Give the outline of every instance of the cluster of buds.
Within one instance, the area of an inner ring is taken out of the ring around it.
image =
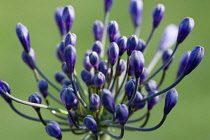
[[[81,79],[75,69],[76,59],[77,58],[76,47],[77,35],[71,32],[75,17],[75,12],[73,6],[58,7],[55,12],[55,20],[58,26],[62,39],[56,48],[56,54],[58,59],[61,63],[62,72],[56,72],[55,77],[56,83],[52,82],[40,69],[36,63],[35,53],[30,44],[30,39],[28,30],[23,24],[18,23],[16,27],[17,36],[24,49],[22,53],[22,59],[34,73],[39,93],[36,92],[28,97],[28,102],[18,99],[11,95],[9,84],[4,81],[0,81],[0,94],[15,112],[19,115],[25,118],[42,123],[45,127],[47,134],[59,140],[62,140],[62,132],[70,131],[74,134],[79,135],[85,134],[84,139],[93,139],[100,140],[105,134],[115,139],[122,139],[124,134],[124,130],[143,131],[152,131],[157,129],[163,124],[173,107],[177,104],[178,98],[178,93],[174,87],[187,75],[197,67],[201,61],[204,55],[204,50],[202,46],[197,46],[191,51],[185,52],[180,61],[175,82],[164,88],[160,88],[164,80],[166,73],[174,59],[174,56],[178,48],[190,33],[194,27],[194,19],[187,17],[180,22],[179,27],[175,25],[171,24],[165,28],[156,53],[150,63],[146,64],[144,58],[147,49],[155,31],[161,22],[164,16],[165,8],[163,4],[158,4],[154,9],[152,13],[153,22],[151,32],[146,42],[139,37],[141,24],[143,5],[142,0],[130,0],[129,10],[132,21],[134,25],[134,35],[127,37],[120,34],[119,26],[116,21],[109,21],[109,14],[114,0],[104,0],[104,12],[105,10],[104,22],[97,20],[94,23],[92,29],[95,41],[92,46],[91,50],[86,51],[83,61],[83,69],[80,73]],[[159,124],[152,127],[145,127],[150,118],[150,113],[155,105],[165,97],[165,105],[163,111],[163,116]],[[38,117],[29,116],[21,112],[13,105],[13,101],[33,107],[37,113]],[[43,118],[40,109],[49,109],[52,114],[61,120],[48,120]],[[48,84],[57,90],[60,94],[60,99],[56,98],[48,89]],[[140,110],[147,110],[141,117],[131,120],[131,116]],[[63,106],[63,110],[50,105],[50,99],[54,100]],[[106,52],[108,60],[105,60],[104,55],[106,36],[109,40],[108,48]],[[120,135],[115,135],[110,130],[111,127],[116,128],[120,128]],[[162,56],[162,64],[157,70],[153,70],[156,64]],[[157,83],[153,78],[162,71],[163,72],[160,80]],[[138,128],[129,124],[141,122]],[[161,93],[166,96],[160,98]],[[169,49],[174,45],[174,50]],[[123,61],[123,55],[127,57]],[[46,105],[42,104],[43,99]]]

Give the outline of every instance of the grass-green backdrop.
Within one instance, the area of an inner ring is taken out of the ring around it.
[[[76,18],[72,30],[78,37],[76,49],[78,54],[76,67],[77,71],[81,70],[81,63],[85,50],[91,47],[93,40],[91,29],[93,22],[97,19],[103,20],[103,0],[12,0],[0,0],[0,79],[8,82],[11,87],[12,94],[16,97],[27,100],[28,96],[37,90],[33,74],[26,65],[22,62],[21,57],[22,48],[16,36],[15,29],[16,23],[20,22],[27,26],[30,32],[31,44],[36,53],[37,63],[42,70],[52,79],[55,71],[60,71],[61,66],[55,56],[55,46],[60,41],[60,37],[54,21],[54,11],[57,6],[73,5],[76,13]],[[126,132],[123,139],[137,140],[141,139],[148,140],[202,140],[210,140],[210,104],[209,83],[210,85],[209,75],[210,67],[208,59],[210,59],[209,48],[210,42],[209,38],[210,32],[210,19],[209,21],[210,4],[209,0],[173,0],[144,0],[143,23],[140,37],[146,40],[151,29],[151,14],[152,10],[156,4],[160,3],[164,4],[166,8],[166,12],[163,20],[156,32],[150,46],[150,48],[146,54],[146,63],[150,61],[155,51],[164,28],[168,24],[173,23],[178,25],[183,18],[188,16],[194,18],[195,22],[195,27],[193,31],[181,45],[177,52],[175,61],[168,72],[164,86],[168,85],[174,81],[175,75],[180,57],[186,50],[192,50],[194,46],[199,45],[205,47],[205,57],[199,67],[183,80],[176,88],[179,94],[179,102],[169,115],[164,125],[159,129],[153,132]],[[20,117],[12,111],[2,98],[0,101],[0,140],[50,140],[54,139],[46,134],[43,126],[39,123],[30,121]],[[119,24],[120,30],[122,35],[129,36],[133,34],[133,27],[128,12],[128,6],[129,0],[115,0],[109,20],[116,20]],[[153,110],[150,122],[147,126],[152,126],[158,123],[162,116],[163,104],[163,99]],[[32,108],[22,105],[16,104],[17,108],[26,113],[37,116]],[[81,137],[76,137],[70,133],[65,133],[63,136],[64,140],[78,139]],[[50,114],[43,110],[45,118]],[[55,91],[55,95],[60,96]],[[139,111],[139,116],[142,114]]]

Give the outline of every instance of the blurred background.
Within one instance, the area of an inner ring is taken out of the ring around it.
[[[1,20],[0,25],[0,79],[8,82],[11,88],[12,94],[20,99],[27,100],[29,95],[37,91],[37,86],[32,71],[22,62],[21,55],[23,49],[16,36],[15,27],[18,22],[23,23],[29,29],[31,40],[31,45],[36,53],[36,59],[37,63],[42,70],[50,79],[54,80],[54,75],[55,71],[61,71],[61,65],[55,56],[55,51],[56,45],[61,39],[58,30],[54,21],[54,11],[57,6],[73,5],[75,10],[76,16],[72,31],[77,35],[77,61],[76,68],[78,72],[82,69],[81,64],[86,49],[90,49],[93,42],[92,30],[92,24],[96,19],[103,20],[103,0],[12,0],[0,0],[0,16]],[[176,87],[179,94],[179,102],[169,115],[164,125],[156,131],[150,132],[130,132],[126,131],[123,139],[166,140],[196,140],[200,139],[205,140],[210,140],[210,113],[209,74],[210,66],[208,62],[210,58],[209,39],[210,32],[209,28],[210,22],[208,14],[210,9],[210,4],[209,0],[195,1],[197,0],[178,0],[174,1],[164,0],[143,0],[144,4],[143,18],[140,37],[145,40],[148,38],[152,24],[152,19],[151,14],[154,7],[159,3],[165,4],[166,12],[162,22],[156,31],[145,57],[147,65],[149,63],[156,50],[164,28],[169,24],[173,23],[178,25],[184,17],[192,17],[195,21],[195,27],[193,31],[181,45],[175,57],[175,60],[167,73],[165,82],[162,87],[168,86],[174,81],[180,58],[184,52],[191,50],[197,45],[202,45],[205,49],[205,56],[201,64]],[[0,140],[52,140],[53,138],[47,135],[42,124],[24,119],[13,112],[4,100],[0,97]],[[115,0],[110,16],[110,20],[116,20],[119,24],[121,34],[129,37],[134,31],[128,11],[129,0]],[[150,121],[146,127],[151,127],[155,125],[160,121],[163,111],[164,101],[162,100],[154,108],[151,114]],[[35,110],[30,107],[14,103],[15,106],[24,113],[36,116]],[[81,137],[77,137],[66,131],[63,135],[63,140],[72,139],[81,139]],[[48,110],[42,110],[44,117],[49,118],[50,114]],[[50,90],[59,98],[59,93],[55,92],[52,88]],[[141,111],[135,116],[137,117],[142,115]],[[117,136],[120,132],[116,131]],[[154,78],[158,79],[160,75]],[[157,66],[161,65],[160,61]]]

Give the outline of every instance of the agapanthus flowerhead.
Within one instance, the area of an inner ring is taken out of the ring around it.
[[[104,7],[105,13],[109,12],[110,11],[114,0],[104,0]]]
[[[98,70],[99,62],[100,62],[98,54],[94,51],[89,55],[89,59],[92,66],[97,70]]]
[[[110,90],[106,89],[103,89],[102,93],[101,94],[101,101],[103,105],[110,113],[114,114],[115,110],[115,101],[113,96]]]
[[[50,123],[49,124],[45,126],[45,129],[48,135],[52,137],[54,137],[59,140],[63,139],[62,138],[62,135],[60,127],[58,123],[54,121],[50,121]]]
[[[90,100],[90,111],[94,112],[98,110],[99,110],[100,104],[100,97],[96,94],[91,94],[90,98],[89,102]]]
[[[75,13],[74,8],[70,5],[69,5],[65,7],[63,11],[62,18],[65,24],[66,32],[67,33],[71,30],[73,22],[74,22],[75,17]]]
[[[71,46],[73,45],[69,45],[65,48],[64,53],[64,57],[67,67],[67,69],[69,73],[73,73],[74,71],[74,69],[76,61],[76,51],[75,47]]]
[[[115,114],[116,112],[116,117],[119,122],[121,125],[125,125],[128,119],[129,115],[128,107],[124,104],[118,104],[116,107]]]
[[[46,80],[41,79],[41,80],[38,81],[38,88],[40,93],[42,93],[42,94],[45,99],[48,95],[48,84]]]
[[[146,44],[144,40],[140,39],[139,38],[138,43],[135,49],[136,50],[143,52],[144,52],[144,50],[146,46]]]
[[[157,90],[158,86],[156,82],[157,81],[151,80],[149,81],[148,82],[145,86],[145,88],[147,91],[148,92],[152,92]]]
[[[188,62],[191,51],[187,51],[187,52],[183,54],[180,60],[179,67],[177,73],[177,78],[181,75],[185,68]]]
[[[10,104],[12,101],[12,100],[5,95],[4,95],[6,92],[10,94],[10,87],[8,83],[4,81],[1,81],[0,79],[0,96],[2,96],[6,102]]]
[[[95,51],[100,57],[101,52],[103,48],[102,43],[99,41],[95,41],[92,46],[92,51]]]
[[[31,55],[29,56],[24,50],[22,53],[22,59],[25,63],[26,64],[33,70],[35,69],[33,62],[35,62],[36,61],[35,54],[34,50],[31,48],[29,54]],[[29,58],[30,56],[31,58],[32,59]]]
[[[86,70],[82,70],[81,72],[81,76],[82,80],[86,83],[87,86],[89,86],[93,83],[91,82],[92,80],[92,76],[90,72]]]
[[[108,69],[108,65],[106,61],[102,61],[99,63],[99,68],[97,69],[105,75],[107,74]]]
[[[145,61],[144,58],[143,54],[139,51],[134,50],[131,55],[130,58],[130,68],[131,66],[134,71],[135,77],[138,78],[141,76],[144,66]]]
[[[119,27],[117,22],[115,21],[110,21],[107,27],[107,33],[109,37],[109,41],[112,42],[116,42],[117,40],[118,35],[119,31]]]
[[[72,33],[68,33],[67,35],[66,33],[65,42],[65,46],[72,45],[72,46],[76,46],[77,37],[76,34]]]
[[[117,76],[119,76],[125,71],[126,67],[126,63],[122,58],[119,63],[119,66],[116,72],[117,72]]]
[[[184,18],[181,22],[179,26],[178,36],[177,39],[177,43],[182,43],[186,37],[187,37],[194,27],[194,20],[192,18],[188,17]]]
[[[160,4],[156,5],[156,6],[153,11],[152,16],[153,14],[153,28],[157,28],[161,21],[164,15],[165,11],[165,6],[163,4]]]
[[[131,97],[134,92],[135,88],[135,83],[134,79],[130,79],[130,80],[126,82],[125,87],[125,94],[127,95],[128,99],[129,101]]]
[[[83,122],[87,129],[93,133],[93,134],[97,134],[98,132],[97,126],[98,127],[97,123],[91,115],[87,115],[83,120]]]
[[[94,36],[95,41],[99,40],[100,41],[102,37],[103,33],[104,27],[103,23],[99,20],[96,20],[93,25],[92,27],[92,31]]]
[[[126,51],[127,47],[126,43],[127,45],[127,37],[126,36],[122,36],[118,38],[117,43],[117,44],[119,48],[119,56],[122,56],[125,51]]]
[[[136,110],[141,109],[145,106],[145,102],[141,102],[143,99],[143,97],[141,93],[137,91],[136,95],[131,105],[132,108]]]
[[[17,23],[16,28],[16,33],[18,38],[24,49],[26,53],[29,53],[30,51],[31,46],[30,45],[30,38],[28,30],[23,24],[19,23]]]
[[[165,115],[169,114],[169,113],[176,104],[177,104],[178,100],[178,94],[176,90],[177,89],[173,89],[169,90],[166,94],[165,100],[164,113]]]
[[[127,55],[130,56],[131,54],[136,48],[138,44],[138,37],[135,35],[133,35],[129,37],[127,41]]]
[[[148,110],[150,110],[154,107],[153,106],[157,104],[159,100],[159,96],[157,96],[153,97],[152,99],[150,99],[147,101],[148,105]],[[153,95],[157,92],[155,91],[153,91],[149,93],[148,96],[148,97]]]
[[[173,24],[169,24],[165,29],[162,35],[159,45],[158,50],[163,52],[165,50],[169,48],[174,44],[175,44],[175,43],[177,39],[178,32],[178,28],[177,26]]]
[[[141,20],[143,7],[143,3],[142,0],[131,0],[130,2],[129,9],[132,20],[135,27],[139,27],[141,24]]]
[[[65,79],[65,75],[63,73],[59,72],[55,72],[54,76],[56,81],[61,84],[62,84],[64,79]]]
[[[109,47],[108,50],[109,54],[108,52],[108,56],[110,61],[110,65],[113,66],[114,66],[116,62],[119,55],[119,49],[118,45],[114,42],[112,42]]]
[[[42,99],[40,95],[36,92],[35,93],[29,96],[28,101],[33,103],[40,104],[42,103]],[[33,107],[36,111],[40,111],[40,108],[38,107]]]
[[[106,80],[105,76],[102,72],[98,72],[94,77],[94,84],[95,84],[97,88],[102,89],[103,85],[104,85]]]
[[[166,49],[168,50],[165,50],[162,56],[162,62],[165,63],[168,59],[168,57],[169,59],[173,52],[171,49]],[[165,72],[169,67],[172,62],[173,62],[174,58],[174,56],[173,56],[169,63],[164,67]]]
[[[140,84],[143,84],[146,79],[148,76],[148,72],[146,68],[144,66],[142,73],[140,77]]]
[[[65,23],[64,23],[62,18],[63,10],[65,8],[61,7],[57,7],[55,11],[54,18],[55,16],[55,20],[59,29],[61,36],[64,36],[66,34]]]
[[[200,46],[196,46],[191,52],[189,58],[189,59],[184,69],[183,74],[186,75],[187,75],[197,67],[202,60],[204,56],[204,48]]]
[[[65,88],[61,91],[60,96],[60,98],[63,104],[66,108],[66,109],[70,110],[74,105],[74,101],[77,100],[75,96],[74,91],[72,88],[68,87],[69,88]]]

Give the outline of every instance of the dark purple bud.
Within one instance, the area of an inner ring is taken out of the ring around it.
[[[128,72],[128,76],[130,76],[130,77],[134,75],[134,71],[132,66],[131,68],[129,65]]]
[[[97,70],[98,70],[99,62],[100,62],[99,57],[97,53],[93,51],[89,56],[90,64]]]
[[[54,137],[59,140],[63,139],[62,138],[62,135],[60,127],[58,123],[54,121],[50,121],[50,124],[46,125],[45,128],[46,131],[49,136]]]
[[[178,31],[178,27],[176,25],[172,24],[171,24],[167,26],[164,31],[162,35],[162,37],[159,44],[158,50],[161,51],[167,50],[169,48],[176,42]]]
[[[125,125],[127,121],[129,116],[129,112],[128,107],[124,104],[118,104],[116,107],[116,112],[115,110],[116,114],[116,117],[119,122],[121,125]]]
[[[148,101],[148,110],[151,110],[155,104],[157,104],[159,100],[159,96],[157,96],[153,97],[153,98],[148,100],[147,103]],[[148,97],[153,95],[157,92],[155,91],[153,91],[149,93],[148,96]]]
[[[156,82],[153,80],[152,80],[148,81],[148,82],[145,86],[145,88],[147,91],[149,93],[157,90],[158,86]]]
[[[81,77],[84,82],[85,82],[87,86],[90,86],[91,84],[92,76],[90,72],[86,70],[82,70],[81,73]]]
[[[65,62],[63,62],[62,65],[62,71],[66,74],[68,74],[68,71],[67,66]]]
[[[130,68],[131,66],[134,71],[135,77],[138,78],[141,76],[144,66],[144,62],[145,63],[143,54],[139,51],[134,50],[131,55],[130,58]]]
[[[25,63],[26,64],[33,70],[35,69],[35,68],[28,55],[24,50],[22,53],[22,59]],[[34,50],[31,48],[29,53],[32,59],[32,61],[36,62],[34,61],[36,61],[35,54]]]
[[[74,125],[69,115],[68,115],[67,119],[70,127],[73,127]],[[71,112],[72,115],[74,119],[74,121],[77,121],[77,118],[75,112]]]
[[[165,115],[169,114],[169,113],[176,104],[177,104],[178,100],[178,94],[176,90],[177,89],[173,89],[169,90],[166,94],[165,100],[164,113]]]
[[[109,12],[110,11],[114,0],[104,0],[104,7],[105,13]]]
[[[55,76],[55,80],[59,83],[62,84],[64,79],[65,79],[65,75],[64,74],[60,72],[57,72],[53,75]]]
[[[129,7],[130,15],[132,19],[133,23],[135,27],[139,27],[141,24],[141,20],[143,7],[143,3],[142,0],[131,0],[130,3]]]
[[[119,55],[119,49],[118,45],[114,42],[112,42],[109,47],[108,49],[109,53],[108,52],[109,55],[108,56],[110,61],[110,65],[113,66],[114,66],[116,62]]]
[[[187,51],[187,52],[183,54],[180,60],[179,68],[178,69],[177,74],[177,78],[181,75],[185,68],[188,62],[189,58],[191,52],[189,51]]]
[[[74,69],[76,61],[76,49],[71,45],[69,45],[65,48],[64,53],[64,57],[67,67],[69,73],[73,73],[74,71]]]
[[[66,33],[65,24],[62,19],[63,9],[65,8],[61,7],[57,7],[55,11],[54,17],[55,15],[55,20],[59,29],[61,36],[64,36]]]
[[[87,70],[89,71],[92,67],[92,64],[91,66],[89,55],[87,56],[85,56],[83,60],[83,67]]]
[[[117,22],[115,21],[110,21],[107,27],[107,33],[109,37],[109,41],[112,42],[116,42],[118,35],[119,31],[119,27]]]
[[[170,49],[166,49],[168,50],[165,50],[162,56],[162,60],[163,64],[165,63],[172,54],[174,52]],[[174,58],[174,55],[169,62],[164,68],[164,71],[166,71],[169,67],[172,62],[173,62]]]
[[[76,42],[77,38],[76,34],[72,33],[68,33],[65,38],[65,46],[72,45],[72,46],[76,46]]]
[[[100,57],[101,52],[103,47],[101,42],[99,41],[95,41],[92,46],[92,51],[95,51]]]
[[[178,44],[183,42],[186,37],[187,37],[194,27],[194,20],[192,18],[188,17],[187,17],[185,18],[184,18],[181,22],[179,26],[178,37],[177,38],[177,42]]]
[[[29,96],[28,101],[33,103],[40,104],[41,104],[42,100],[41,96],[37,93],[35,91],[35,93]],[[33,107],[36,111],[40,111],[40,108],[38,107]]]
[[[183,74],[186,75],[187,75],[195,69],[199,64],[202,60],[204,56],[204,48],[200,46],[196,46],[191,52],[189,58],[189,59],[184,69]]]
[[[130,56],[131,54],[136,48],[138,44],[138,39],[136,35],[133,35],[129,37],[127,41],[127,55]]]
[[[74,100],[75,102],[76,98],[74,94],[74,90],[73,89],[69,87],[70,88],[65,88],[61,91],[60,96],[60,98],[63,104],[66,108],[66,109],[70,110],[74,105]]]
[[[143,97],[141,93],[137,91],[136,95],[131,105],[132,108],[136,110],[141,109],[145,106],[145,102],[142,103],[141,101],[143,100]]]
[[[64,79],[62,83],[63,83],[63,88],[66,88],[70,86],[71,85],[71,81],[68,79]]]
[[[0,96],[2,96],[6,102],[10,104],[12,101],[12,100],[5,95],[3,94],[8,93],[10,94],[10,87],[8,83],[4,81],[1,81],[0,79]]]
[[[137,50],[143,52],[146,46],[146,44],[144,40],[140,39],[138,41],[138,45],[137,45],[135,50]]]
[[[48,95],[48,84],[45,80],[41,79],[43,80],[39,80],[38,83],[38,88],[40,93],[42,93],[42,94],[45,99]]]
[[[152,16],[153,14],[153,28],[157,28],[161,21],[164,15],[165,11],[165,6],[163,4],[160,4],[156,5],[156,6],[153,11]]]
[[[61,43],[57,45],[56,50],[56,55],[58,59],[59,60],[61,61],[59,62],[63,62],[64,60],[64,56],[63,55],[65,47],[65,45],[64,41],[61,41]]]
[[[105,84],[105,80],[106,80],[105,76],[102,72],[98,72],[94,77],[94,84],[95,84],[97,88],[102,89],[103,85]]]
[[[100,97],[96,94],[91,94],[90,99],[90,111],[94,112],[98,110],[99,110],[100,104]]]
[[[122,36],[118,38],[117,43],[117,44],[119,48],[119,56],[122,56],[124,52],[125,52],[127,48],[126,43],[127,45],[127,37],[126,36]]]
[[[108,70],[108,65],[106,61],[102,61],[99,63],[99,67],[98,70],[104,74],[105,76]]]
[[[140,77],[140,84],[143,84],[146,79],[148,76],[148,72],[146,68],[144,66],[142,73]]]
[[[97,134],[98,132],[97,126],[98,128],[97,123],[91,115],[87,115],[83,120],[83,122],[87,129],[93,133],[93,134]]]
[[[24,49],[26,53],[29,53],[30,51],[31,46],[30,45],[30,38],[28,30],[23,24],[19,23],[17,23],[16,28],[16,33],[18,38]]]
[[[92,31],[95,39],[95,41],[100,40],[101,40],[103,33],[104,27],[103,23],[99,20],[96,20],[93,25],[92,27]]]
[[[117,72],[117,76],[120,76],[125,70],[126,66],[126,62],[122,59],[121,58],[119,65],[119,66],[116,72]]]
[[[128,99],[130,99],[135,89],[135,83],[134,79],[130,79],[125,85],[125,94],[127,95]]]
[[[115,101],[113,96],[110,90],[106,89],[103,89],[101,97],[101,100],[103,105],[110,113],[114,114],[115,110]]]
[[[75,13],[74,8],[70,5],[68,6],[66,6],[63,11],[62,18],[65,24],[66,32],[67,33],[71,30],[73,22],[74,22],[75,17]]]

